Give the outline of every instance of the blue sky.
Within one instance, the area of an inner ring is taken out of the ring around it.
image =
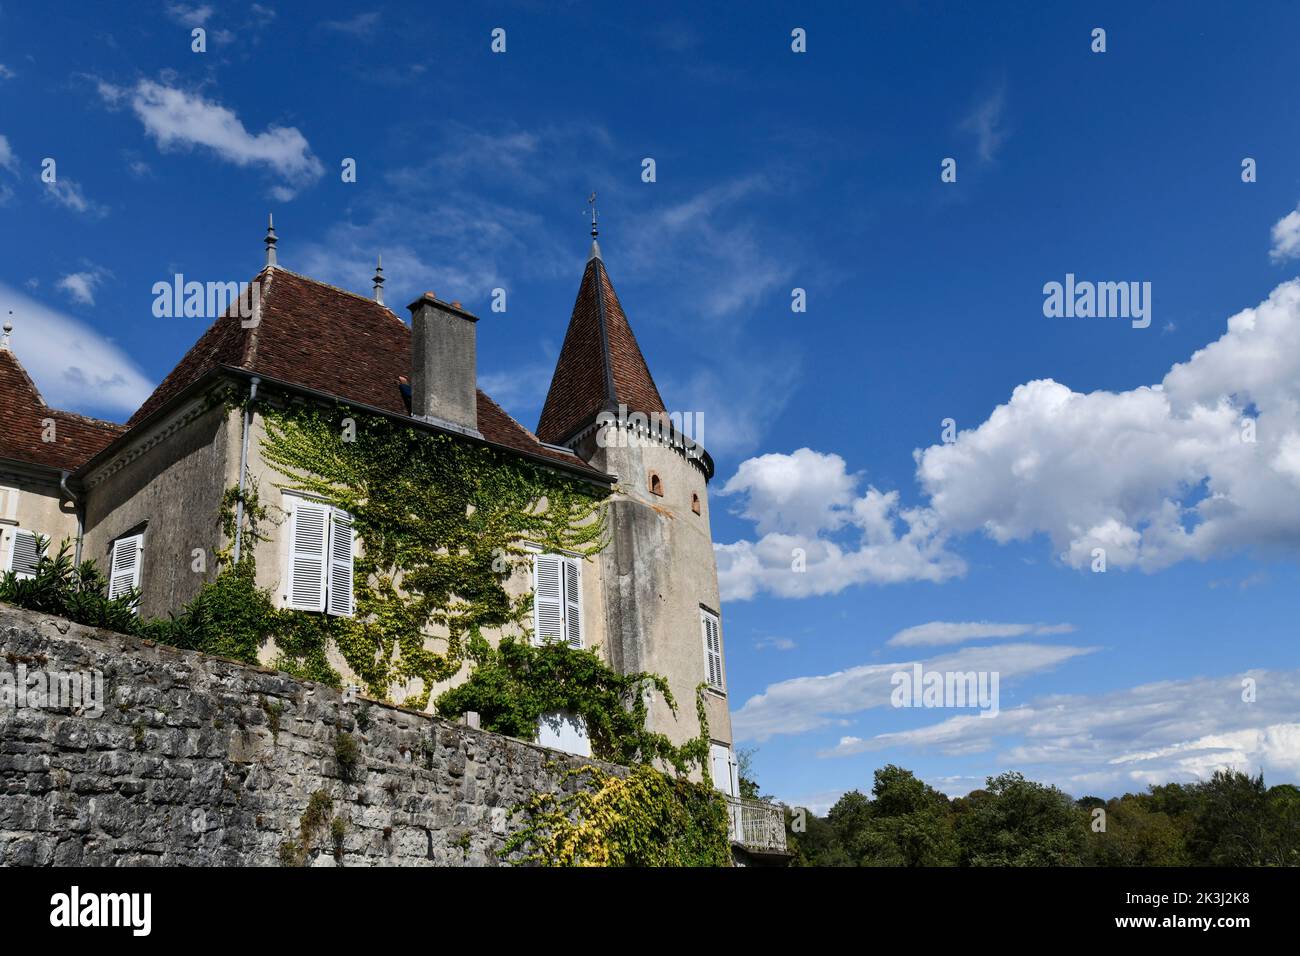
[[[364,292],[380,252],[396,307],[428,288],[479,313],[481,383],[527,426],[535,424],[587,254],[586,195],[598,191],[603,256],[669,407],[705,414],[705,441],[715,456],[712,522],[725,594],[724,633],[735,726],[766,792],[822,808],[886,761],[904,764],[953,795],[1010,768],[1075,792],[1109,794],[1235,765],[1279,782],[1300,780],[1300,661],[1294,632],[1300,512],[1300,293],[1294,285],[1300,248],[1300,138],[1292,62],[1300,12],[1284,3],[1133,10],[1129,4],[1092,4],[1088,13],[1026,4],[1005,15],[957,4],[746,5],[729,10],[576,6],[268,3],[0,6],[0,308],[14,310],[14,347],[52,403],[122,421],[204,329],[203,320],[154,318],[151,286],[180,272],[200,280],[248,279],[260,268],[265,214],[275,212],[283,266]],[[889,706],[890,673],[917,660],[929,668],[999,671],[1000,715]],[[1070,272],[1085,280],[1151,282],[1151,326],[1138,330],[1125,318],[1045,318],[1042,287]],[[489,311],[494,287],[508,290],[507,313]],[[207,52],[191,52],[192,28],[206,29]],[[957,182],[939,181],[944,158],[957,160]],[[56,160],[58,182],[40,182],[43,159]],[[807,53],[791,51],[793,28],[807,30]],[[791,312],[793,288],[806,289],[807,312]],[[1106,548],[1107,572],[1091,571],[1093,548]],[[1244,417],[1258,423],[1255,443],[1240,441]],[[1091,52],[1093,28],[1106,29],[1106,52]],[[1245,157],[1257,161],[1257,182],[1241,181]],[[505,54],[489,48],[496,27],[506,30]],[[351,157],[358,181],[342,182],[341,161]],[[641,181],[645,157],[656,161],[656,182]],[[1255,701],[1242,701],[1242,678],[1256,680]]]

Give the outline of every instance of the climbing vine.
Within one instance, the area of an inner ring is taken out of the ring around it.
[[[705,767],[710,742],[709,727],[700,688],[696,688],[696,711],[701,734],[680,746],[673,745],[667,736],[647,729],[647,691],[658,691],[675,714],[677,705],[665,678],[651,673],[619,674],[593,651],[574,649],[562,643],[538,645],[505,637],[495,649],[480,637],[471,641],[467,654],[474,668],[466,681],[440,695],[436,702],[438,714],[451,717],[470,711],[478,712],[483,729],[532,740],[542,715],[561,712],[582,718],[595,757],[620,764],[653,763],[669,766],[682,775]]]
[[[393,687],[418,679],[424,686],[406,702],[423,709],[433,685],[456,675],[465,662],[468,642],[488,629],[525,635],[531,627],[532,593],[512,597],[504,586],[512,573],[530,560],[526,544],[590,557],[604,545],[603,491],[493,448],[377,416],[362,416],[345,407],[292,406],[262,408],[267,432],[262,442],[263,459],[285,478],[282,488],[321,499],[351,514],[360,547],[355,566],[355,616],[298,615],[276,645],[290,670],[320,668],[325,647],[332,641],[369,693],[385,700]],[[427,646],[431,631],[437,640],[434,650]]]

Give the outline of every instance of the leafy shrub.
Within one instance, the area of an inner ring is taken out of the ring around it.
[[[55,615],[88,626],[105,628],[125,633],[135,633],[138,622],[134,612],[140,596],[136,589],[113,599],[108,598],[108,581],[91,560],[75,565],[69,553],[69,542],[63,541],[54,557],[42,553],[33,577],[20,579],[13,571],[5,572],[0,581],[0,600],[28,610]],[[40,546],[43,552],[46,539],[41,539]]]

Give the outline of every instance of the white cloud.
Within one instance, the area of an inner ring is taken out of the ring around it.
[[[98,218],[107,215],[108,208],[86,196],[80,182],[60,176],[53,182],[43,183],[46,200],[74,212],[94,218]]]
[[[150,394],[153,387],[129,356],[109,340],[90,327],[4,284],[0,284],[0,314],[7,315],[11,309],[14,328],[12,348],[52,407],[101,415],[120,414],[123,418],[134,412]]]
[[[94,305],[94,294],[96,289],[110,273],[101,267],[92,266],[83,270],[62,276],[56,283],[56,287],[67,293],[75,302],[85,305]]]
[[[373,34],[380,21],[380,13],[376,11],[370,11],[357,14],[346,20],[338,20],[322,21],[321,26],[334,31],[343,33],[360,38],[368,37]]]
[[[770,648],[780,651],[788,651],[796,649],[798,645],[794,640],[782,637],[769,637],[755,641],[754,644],[755,649],[762,650]]]
[[[1269,255],[1274,262],[1281,262],[1285,260],[1300,257],[1300,209],[1292,211],[1272,226],[1271,235],[1272,243]]]
[[[1070,624],[1023,624],[980,622],[951,622],[935,621],[900,630],[885,643],[891,646],[911,646],[955,644],[978,639],[994,639],[1029,635],[1042,636],[1074,632],[1075,628]]]
[[[0,80],[4,80],[11,79],[17,75],[13,70],[4,64],[0,64]]]
[[[1279,285],[1264,302],[1230,317],[1224,335],[1169,371],[1161,384],[1124,391],[1080,393],[1049,379],[1023,384],[979,426],[959,433],[956,441],[915,451],[918,475],[938,527],[949,533],[981,530],[1000,543],[1048,534],[1062,561],[1075,568],[1090,567],[1094,548],[1104,548],[1108,567],[1156,570],[1188,558],[1205,559],[1243,550],[1294,554],[1300,547],[1300,279]],[[1245,440],[1252,426],[1256,441]]]
[[[848,474],[842,457],[802,448],[790,455],[770,454],[744,461],[720,493],[746,496],[740,514],[756,523],[759,539],[714,545],[724,600],[746,600],[764,591],[790,598],[836,593],[853,584],[919,580],[942,581],[965,572],[964,562],[949,552],[929,510],[901,508],[897,491],[885,493],[871,486],[859,495],[860,477]]]
[[[10,173],[17,174],[18,170],[18,160],[12,149],[6,136],[0,134],[0,167]]]
[[[1253,671],[1237,675],[1153,683],[1094,695],[1051,695],[1014,709],[1003,709],[996,717],[960,716],[915,729],[881,734],[868,738],[846,737],[822,756],[845,756],[901,748],[950,756],[987,754],[991,773],[1012,767],[1035,779],[1055,783],[1074,794],[1144,789],[1147,784],[1205,779],[1218,769],[1235,769],[1295,781],[1300,769],[1300,671]],[[1243,680],[1253,679],[1258,691],[1255,701],[1243,702]]]
[[[191,28],[204,26],[213,13],[212,7],[205,5],[188,6],[184,4],[176,3],[168,6],[167,11],[170,18],[181,25]]]
[[[199,147],[210,150],[222,159],[242,167],[263,167],[281,179],[273,188],[275,198],[283,201],[292,198],[298,191],[321,177],[325,170],[304,135],[295,127],[269,126],[262,132],[253,135],[235,112],[200,95],[148,80],[140,80],[133,88],[123,88],[100,82],[98,89],[105,102],[114,106],[127,101],[161,151]]]
[[[960,129],[975,136],[978,154],[983,161],[989,162],[994,159],[1006,137],[1006,133],[1002,126],[1002,117],[1005,101],[1005,90],[999,89],[978,103],[960,124]]]
[[[847,722],[846,717],[869,709],[891,707],[892,674],[910,669],[915,661],[862,665],[826,675],[790,679],[768,686],[763,693],[750,697],[733,716],[733,729],[738,740],[764,741],[777,734],[799,734]],[[998,672],[1001,687],[1024,676],[1052,669],[1073,658],[1094,652],[1097,648],[1026,643],[970,647],[921,661],[924,671],[962,672]],[[996,723],[996,719],[973,717],[986,723]]]

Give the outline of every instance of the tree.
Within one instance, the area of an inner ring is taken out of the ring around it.
[[[1083,819],[1068,795],[1056,788],[1026,780],[1021,773],[1011,772],[987,779],[987,790],[973,792],[967,799],[957,825],[960,861],[967,866],[1061,866],[1080,865],[1084,860],[1087,832]]]
[[[860,865],[887,866],[939,866],[956,865],[957,849],[950,806],[946,797],[917,778],[909,771],[894,765],[888,765],[875,772],[870,814],[855,846]]]

